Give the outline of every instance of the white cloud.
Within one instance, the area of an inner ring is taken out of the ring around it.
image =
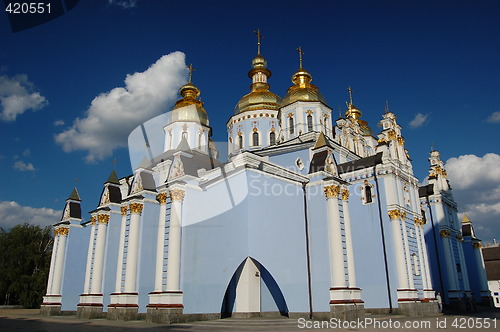
[[[472,221],[476,231],[476,235],[481,239],[490,241],[494,238],[500,239],[500,204],[500,155],[493,153],[489,153],[481,157],[474,155],[463,155],[456,158],[451,158],[447,160],[445,167],[448,173],[448,178],[453,189],[453,194],[456,200],[459,204],[459,211],[464,210]]]
[[[23,152],[23,156],[26,157],[30,156],[31,154],[31,150],[29,149],[25,149]]]
[[[54,122],[54,126],[61,126],[65,124],[64,120],[57,120]]]
[[[14,201],[0,201],[0,226],[4,229],[9,229],[14,226],[26,222],[43,227],[51,225],[59,222],[63,212],[48,208],[35,208],[27,206],[22,206]]]
[[[495,112],[493,113],[488,117],[487,122],[494,123],[500,123],[500,112]]]
[[[86,160],[91,163],[111,155],[114,149],[126,146],[129,133],[136,127],[147,120],[168,110],[167,106],[176,99],[179,87],[186,82],[187,70],[185,63],[185,55],[181,52],[174,52],[160,58],[145,71],[127,75],[125,82],[125,87],[117,87],[94,98],[84,118],[77,118],[74,122],[72,127],[63,132],[56,135],[55,140],[63,146],[64,151],[69,152],[75,150],[84,150],[88,152]]]
[[[137,0],[108,0],[108,4],[111,5],[115,5],[120,7],[123,9],[128,9],[133,8],[137,6]]]
[[[427,121],[429,116],[429,114],[417,113],[419,114],[416,114],[413,120],[409,122],[410,127],[415,129],[416,128],[422,127]]]
[[[36,170],[32,164],[30,163],[26,163],[22,161],[16,161],[13,167],[18,170],[21,171],[34,171]]]
[[[0,104],[1,108],[0,119],[6,122],[15,121],[18,115],[22,114],[28,110],[36,111],[42,108],[48,104],[47,100],[38,92],[34,91],[34,86],[28,79],[26,75],[18,75],[11,78],[5,75],[0,75]]]

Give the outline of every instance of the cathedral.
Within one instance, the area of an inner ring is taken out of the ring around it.
[[[364,317],[365,312],[384,312],[419,316],[437,313],[436,291],[441,292],[445,306],[459,306],[462,295],[475,296],[478,302],[490,301],[479,242],[474,236],[470,220],[465,228],[457,218],[457,209],[439,152],[431,151],[428,185],[419,187],[396,115],[387,108],[380,121],[381,130],[377,135],[362,117],[362,111],[353,104],[352,92],[344,116],[334,119],[326,98],[312,82],[312,74],[303,67],[301,49],[299,68],[292,76],[292,84],[283,98],[270,91],[271,72],[261,52],[259,39],[257,52],[248,75],[251,80],[251,91],[240,99],[227,122],[227,157],[222,158],[213,141],[208,112],[199,98],[200,90],[193,84],[191,67],[189,82],[180,88],[180,98],[171,111],[148,121],[158,128],[158,135],[145,143],[161,145],[161,152],[144,156],[132,166],[133,174],[121,178],[113,171],[103,186],[98,205],[87,217],[82,216],[79,194],[75,188],[67,200],[61,221],[54,225],[55,238],[47,290],[41,314],[57,315],[64,311],[76,311],[80,318],[136,319],[142,314],[151,322],[164,323],[191,320],[278,315],[290,317],[333,317],[350,320]],[[145,133],[144,125],[136,130]]]

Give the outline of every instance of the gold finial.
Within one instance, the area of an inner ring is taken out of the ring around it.
[[[349,104],[351,105],[353,104],[352,91],[351,87],[349,85],[348,89],[350,101]]]
[[[192,65],[191,63],[189,66],[186,67],[188,68],[190,72],[189,75],[189,82],[191,85],[192,81],[192,74],[194,70],[195,72],[195,70]]]
[[[303,67],[302,65],[303,61],[303,57],[302,57],[304,53],[302,50],[302,48],[300,46],[296,49],[299,53],[299,57],[300,69],[304,68]]]
[[[258,54],[259,56],[261,52],[260,51],[261,40],[263,37],[260,32],[260,28],[258,28],[256,32],[255,30],[254,32],[257,36],[257,42]]]
[[[385,112],[385,113],[389,113],[389,105],[387,100],[386,99]]]

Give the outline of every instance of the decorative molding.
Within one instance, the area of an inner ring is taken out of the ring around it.
[[[422,219],[424,218],[416,217],[414,218],[414,222],[416,226],[420,226],[422,229],[426,222]]]
[[[132,213],[141,214],[143,209],[144,205],[140,203],[131,203],[130,206],[130,212]]]
[[[456,237],[457,240],[461,242],[463,242],[463,236],[461,234],[457,234]]]
[[[97,217],[96,216],[92,216],[90,220],[91,225],[95,225],[97,220]]]
[[[399,144],[399,145],[403,146],[405,141],[404,141],[403,137],[399,136],[398,138],[397,136],[397,140]]]
[[[325,195],[327,198],[338,197],[338,196],[340,192],[340,187],[337,185],[329,185],[331,186],[326,186],[324,187],[324,191]]]
[[[156,196],[156,200],[161,204],[166,204],[167,198],[167,194],[165,193],[161,193]]]
[[[176,189],[172,189],[174,190],[170,190],[169,194],[172,201],[180,201],[182,202],[185,196],[185,192],[184,190]]]
[[[127,215],[128,207],[126,206],[121,206],[120,211],[121,211],[121,215],[123,216]]]
[[[478,249],[482,248],[482,246],[481,242],[476,242],[472,243],[473,248],[478,248]]]
[[[102,214],[98,215],[98,223],[108,224],[108,223],[110,219],[110,215],[105,214]]]
[[[451,233],[449,230],[440,230],[440,233],[441,237],[447,238],[448,237],[452,234]]]

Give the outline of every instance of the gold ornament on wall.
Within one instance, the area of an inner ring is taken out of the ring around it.
[[[91,225],[95,225],[97,220],[96,216],[92,216],[90,220]]]
[[[108,223],[110,219],[110,215],[105,214],[101,214],[99,215],[98,216],[98,223],[107,224],[108,224]]]
[[[342,196],[342,200],[347,201],[350,195],[349,190],[347,189],[342,189],[341,194]]]
[[[395,210],[390,210],[389,209],[388,214],[391,220],[395,219],[399,219],[401,216],[401,212],[399,210],[393,209]]]
[[[161,193],[156,196],[156,200],[161,204],[166,204],[167,198],[167,194],[165,193]]]
[[[472,243],[473,248],[478,248],[478,249],[482,248],[482,244],[479,242],[476,242]]]
[[[121,209],[120,209],[122,216],[125,216],[127,214],[128,208],[127,206],[121,206]]]
[[[440,230],[440,235],[445,238],[449,237],[451,234],[452,233],[448,230]]]

